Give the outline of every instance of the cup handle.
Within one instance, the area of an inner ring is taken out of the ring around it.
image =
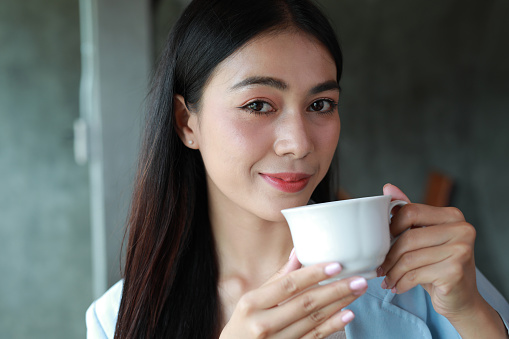
[[[393,208],[397,206],[403,206],[409,203],[403,200],[393,200],[395,201],[391,201],[389,205],[389,225],[391,222],[391,220],[393,216],[392,213],[391,214]],[[390,238],[390,242],[391,246],[392,246],[399,236],[398,237],[394,237],[391,233]]]
[[[392,213],[393,208],[397,206],[403,206],[409,203],[403,200],[393,200],[395,201],[391,201],[389,205],[389,223],[390,223],[393,216]]]

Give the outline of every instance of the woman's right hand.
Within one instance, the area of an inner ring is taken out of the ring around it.
[[[323,338],[344,328],[355,317],[351,310],[342,310],[366,291],[367,283],[364,278],[352,277],[337,281],[322,286],[316,285],[321,281],[328,279],[341,271],[341,267],[338,263],[319,264],[295,270],[295,264],[297,260],[293,254],[287,265],[266,283],[259,288],[249,292],[241,297],[229,321],[221,333],[220,339],[239,338]]]

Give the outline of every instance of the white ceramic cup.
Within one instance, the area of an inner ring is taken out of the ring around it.
[[[338,262],[344,267],[338,275],[326,281],[325,283],[355,275],[364,276],[367,280],[376,277],[376,270],[383,262],[390,248],[392,240],[389,227],[392,208],[404,205],[406,201],[396,200],[391,202],[391,195],[377,196],[331,202],[304,206],[281,210],[289,225],[297,257],[301,263],[305,266],[326,262]]]

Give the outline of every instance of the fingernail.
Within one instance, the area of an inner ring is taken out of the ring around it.
[[[386,280],[387,279],[384,279],[381,284],[381,288],[383,289],[387,289],[388,287]]]
[[[351,281],[349,285],[350,289],[354,291],[360,291],[366,288],[367,286],[367,282],[365,278],[359,277],[361,278],[357,278]]]
[[[349,310],[348,310],[342,315],[341,319],[344,324],[351,322],[353,320],[355,316],[353,312]]]
[[[376,271],[377,275],[377,277],[380,277],[384,275],[384,273],[382,267],[378,267]]]
[[[393,294],[397,294],[397,290],[396,287],[393,287],[391,290],[391,291]]]
[[[293,248],[289,256],[289,260],[292,258],[295,253],[295,248]]]
[[[341,265],[338,263],[333,263],[328,265],[324,268],[324,272],[328,275],[330,276],[338,274],[342,269]]]

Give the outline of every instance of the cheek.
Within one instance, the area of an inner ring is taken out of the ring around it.
[[[269,127],[262,123],[241,119],[232,122],[230,126],[232,133],[232,138],[236,148],[242,153],[243,157],[257,158],[267,153],[271,147],[271,137],[273,133]]]
[[[254,123],[245,119],[235,117],[235,112],[227,112],[223,111],[210,115],[215,118],[202,122],[202,126],[207,126],[207,129],[202,131],[202,135],[200,147],[204,161],[210,163],[212,160],[216,167],[227,167],[231,171],[240,171],[244,172],[248,169],[267,152],[267,147],[270,147],[270,138],[267,138],[267,130],[258,124]]]
[[[320,166],[320,174],[321,180],[325,175],[330,167],[338,144],[340,132],[340,128],[339,119],[337,121],[331,122],[317,131],[316,137],[315,148]]]
[[[319,149],[319,152],[327,153],[331,159],[333,156],[339,140],[340,130],[340,122],[339,118],[336,119],[327,123],[321,126],[315,131],[315,135]]]

